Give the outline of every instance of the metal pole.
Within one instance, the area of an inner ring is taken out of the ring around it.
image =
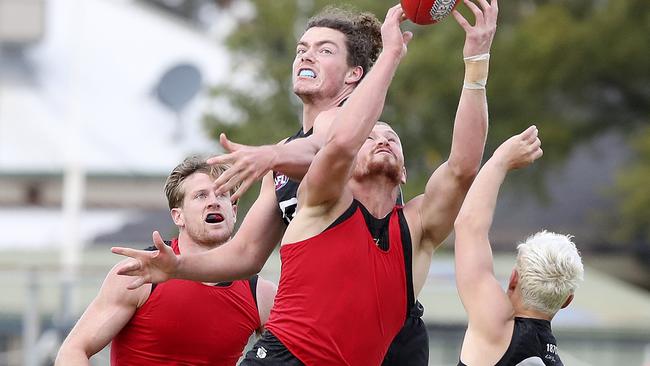
[[[26,290],[27,288],[26,301],[23,316],[22,342],[23,344],[23,361],[25,366],[38,366],[38,358],[34,351],[40,331],[39,296],[38,274],[35,269],[31,268],[27,270],[27,281]]]
[[[83,1],[77,0],[68,0],[67,4],[71,12],[70,23],[68,30],[69,50],[69,70],[67,103],[66,110],[66,130],[65,161],[63,183],[62,212],[63,216],[63,239],[61,257],[62,270],[61,313],[61,320],[63,325],[68,325],[73,320],[76,301],[76,293],[75,289],[82,248],[82,242],[79,234],[80,216],[83,209],[83,200],[85,193],[85,169],[82,161],[83,153],[81,145],[82,112],[80,98],[80,85],[81,81],[80,68],[81,37],[84,12],[83,11]]]

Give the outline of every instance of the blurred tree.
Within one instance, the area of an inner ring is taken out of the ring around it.
[[[525,173],[539,190],[545,168],[562,161],[576,144],[612,128],[621,128],[630,131],[647,122],[650,110],[650,61],[647,47],[650,33],[650,2],[643,0],[616,1],[612,0],[523,0],[516,2],[501,1],[499,27],[492,49],[491,73],[488,88],[491,123],[487,154],[505,138],[533,123],[539,125],[544,143],[545,157],[537,168]],[[233,74],[245,82],[220,85],[213,89],[215,99],[225,101],[236,110],[235,117],[212,114],[205,115],[206,125],[214,136],[224,130],[234,141],[250,144],[273,143],[295,132],[300,126],[299,101],[292,96],[290,71],[296,42],[307,19],[330,1],[321,0],[251,0],[257,13],[228,38],[228,45],[235,59]],[[434,26],[415,26],[407,22],[403,28],[414,31],[415,37],[392,85],[382,119],[391,122],[402,137],[409,170],[409,184],[404,188],[407,198],[421,192],[425,179],[446,158],[451,140],[452,125],[463,78],[462,51],[464,33],[451,17]],[[381,20],[394,0],[355,0],[354,7],[376,13]],[[461,2],[460,10],[473,23],[473,17]]]

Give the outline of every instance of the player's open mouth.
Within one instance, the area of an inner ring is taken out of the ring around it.
[[[215,213],[211,213],[207,215],[205,219],[205,222],[211,224],[222,223],[220,222],[224,221],[224,217],[221,214]]]
[[[316,78],[316,75],[314,71],[309,69],[300,69],[298,75],[300,77]]]

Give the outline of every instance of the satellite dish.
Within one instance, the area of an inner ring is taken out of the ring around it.
[[[202,84],[202,77],[201,73],[197,67],[191,64],[178,64],[164,73],[159,82],[156,88],[156,95],[161,103],[178,114],[190,100],[196,96],[200,89]]]
[[[175,132],[171,139],[177,141],[183,139],[183,130],[181,114],[182,109],[194,98],[201,88],[202,82],[202,77],[201,73],[197,67],[191,64],[177,64],[163,74],[155,89],[156,96],[160,102],[175,113],[177,122]]]

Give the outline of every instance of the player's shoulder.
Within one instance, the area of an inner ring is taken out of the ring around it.
[[[424,202],[424,194],[420,194],[407,202],[403,205],[402,210],[406,219],[410,226],[412,226],[417,223],[419,224],[421,221],[421,207]]]
[[[320,126],[326,125],[329,125],[334,120],[341,108],[339,107],[336,107],[320,112],[316,118],[314,122],[314,126],[317,130]]]
[[[104,280],[100,294],[104,294],[111,299],[115,299],[120,303],[131,305],[138,307],[144,303],[150,295],[152,286],[151,284],[145,284],[133,290],[128,289],[127,286],[131,284],[135,277],[118,274],[119,268],[133,260],[130,257],[119,262],[109,271]]]

